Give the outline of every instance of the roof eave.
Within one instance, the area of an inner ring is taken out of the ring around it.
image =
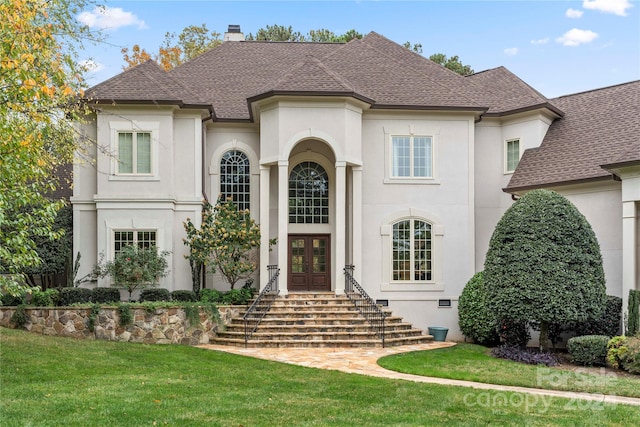
[[[517,194],[524,191],[528,191],[536,189],[554,187],[573,185],[580,184],[585,184],[594,182],[615,181],[619,180],[615,175],[611,174],[612,175],[605,175],[597,177],[586,178],[573,180],[550,182],[536,184],[523,186],[513,187],[508,186],[502,189],[503,192],[510,194]]]
[[[490,113],[486,113],[484,117],[502,117],[516,114],[526,112],[533,111],[541,109],[546,109],[550,111],[559,117],[564,117],[564,112],[550,103],[546,102],[544,103],[538,104],[519,108],[500,112]]]
[[[370,109],[374,109],[403,110],[408,110],[431,111],[446,111],[469,112],[478,113],[476,114],[484,115],[488,109],[487,107],[478,107],[456,106],[422,105],[414,105],[392,104],[374,104]]]

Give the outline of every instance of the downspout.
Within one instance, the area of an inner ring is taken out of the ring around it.
[[[206,150],[206,122],[213,119],[213,114],[210,114],[209,116],[202,119],[202,123],[201,130],[202,133],[201,138],[201,181],[202,195],[204,200],[208,202],[208,199],[205,188],[206,188],[206,181],[205,177],[206,173],[206,156],[205,158]],[[207,266],[203,265],[201,275],[201,289],[206,289],[206,267]]]

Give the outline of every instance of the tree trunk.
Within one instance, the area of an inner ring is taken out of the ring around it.
[[[541,321],[543,322],[540,322],[540,349],[544,351],[548,351],[549,349],[549,322],[545,321]]]

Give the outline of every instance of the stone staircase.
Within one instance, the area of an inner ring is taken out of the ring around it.
[[[333,293],[315,293],[292,293],[286,296],[279,296],[247,343],[248,347],[380,347],[382,343],[367,321],[345,295],[337,296]],[[389,311],[385,321],[385,346],[392,346],[433,342],[433,337],[413,328],[411,324],[403,322],[402,317],[394,316]],[[237,317],[232,318],[231,323],[212,340],[212,344],[236,346],[245,346],[245,336],[243,316],[246,310],[241,311]]]

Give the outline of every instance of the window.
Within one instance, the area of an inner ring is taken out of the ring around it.
[[[144,231],[122,230],[119,231],[114,231],[114,254],[117,254],[124,247],[130,245],[136,245],[140,248],[148,248],[153,246],[157,246],[157,231]]]
[[[322,166],[314,162],[302,162],[294,167],[290,175],[289,182],[289,223],[317,224],[328,224],[329,220],[329,182],[327,173]]]
[[[152,157],[151,152],[152,148],[151,141],[151,132],[118,132],[117,143],[117,174],[152,174]]]
[[[220,192],[221,196],[224,200],[231,198],[240,211],[249,210],[250,206],[250,163],[248,157],[242,152],[238,150],[231,150],[224,153],[220,162]]]
[[[507,140],[505,144],[505,173],[514,172],[519,162],[520,156],[520,139],[513,139],[511,140]]]
[[[421,220],[411,219],[406,219],[393,224],[392,235],[392,281],[432,281],[432,249],[431,224]]]
[[[392,154],[392,172],[391,176],[394,178],[433,178],[432,153],[433,142],[431,136],[392,136],[391,146]]]

